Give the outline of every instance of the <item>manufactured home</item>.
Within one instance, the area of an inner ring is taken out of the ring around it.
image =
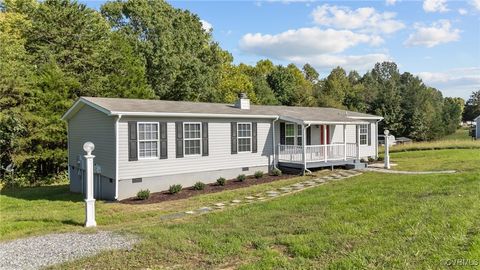
[[[96,199],[119,200],[134,196],[139,190],[148,189],[153,192],[167,190],[172,183],[188,187],[199,181],[212,184],[218,177],[233,178],[240,174],[252,174],[257,171],[267,172],[275,167],[303,172],[313,168],[343,166],[350,168],[360,168],[365,166],[360,160],[377,156],[378,123],[383,117],[331,108],[250,105],[249,100],[243,93],[235,104],[202,103],[192,102],[88,97],[80,97],[62,118],[68,122],[68,166],[71,192],[85,192],[85,166],[83,144],[89,140],[95,144],[94,170],[95,174],[94,190]]]

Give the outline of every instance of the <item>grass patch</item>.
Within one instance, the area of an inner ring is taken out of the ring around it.
[[[67,184],[57,186],[50,186],[27,188],[5,189],[0,192],[0,241],[10,239],[48,233],[83,230],[84,216],[84,204],[83,195],[70,193]],[[263,192],[286,185],[302,181],[306,177],[297,177],[228,191],[195,196],[187,199],[151,204],[134,205],[96,201],[96,220],[99,227],[111,229],[121,228],[127,224],[134,226],[147,222],[157,220],[160,215],[197,208],[215,202],[232,200],[256,193]]]
[[[480,171],[480,150],[476,149],[453,149],[449,150],[444,149],[440,150],[421,151],[407,152],[397,152],[391,154],[391,162],[399,165],[391,168],[397,170],[420,171],[435,171],[446,170],[469,171]]]
[[[402,144],[393,146],[389,149],[391,153],[398,152],[412,151],[429,150],[454,149],[480,149],[480,140],[473,140],[468,134],[468,129],[458,129],[455,133],[447,136],[439,140],[432,141],[426,142],[416,142],[409,144]],[[384,148],[380,146],[379,152],[382,153],[384,152]]]
[[[124,230],[141,234],[145,239],[130,252],[114,251],[62,265],[61,268],[158,268],[175,266],[179,268],[218,268],[269,269],[276,268],[299,269],[327,268],[334,269],[365,269],[369,268],[396,269],[412,268],[419,269],[443,268],[445,259],[460,258],[475,258],[479,251],[480,205],[478,198],[479,174],[467,173],[452,175],[389,175],[370,173],[344,181],[333,182],[289,196],[278,198],[268,202],[242,206],[224,211],[185,219],[179,222],[152,222],[136,228],[126,226]]]

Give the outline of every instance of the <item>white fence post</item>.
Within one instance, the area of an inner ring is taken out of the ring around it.
[[[85,227],[96,227],[95,214],[95,200],[93,196],[94,189],[93,184],[93,160],[95,156],[91,154],[95,147],[92,142],[86,142],[83,146],[84,151],[88,154],[84,156],[86,160],[86,173],[87,179],[86,183],[87,187],[87,196],[85,200],[86,204],[86,216]]]
[[[385,151],[384,164],[384,168],[386,169],[390,169],[390,165],[389,148],[389,143],[388,139],[389,135],[389,130],[385,130],[384,132],[385,138]]]

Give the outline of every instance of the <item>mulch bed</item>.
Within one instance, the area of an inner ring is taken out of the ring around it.
[[[252,176],[247,176],[246,181],[239,181],[235,179],[229,180],[226,181],[224,186],[221,186],[216,183],[206,184],[205,189],[203,190],[194,190],[193,187],[189,187],[183,188],[180,192],[176,194],[172,194],[167,191],[157,192],[150,195],[149,199],[145,200],[141,200],[135,197],[125,199],[120,201],[120,203],[129,204],[149,204],[167,201],[183,199],[202,194],[221,192],[222,191],[240,188],[267,183],[279,180],[286,179],[299,176],[297,175],[288,174],[284,174],[280,176],[264,175],[262,178],[258,179]]]

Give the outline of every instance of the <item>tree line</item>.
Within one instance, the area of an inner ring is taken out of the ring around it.
[[[425,85],[420,78],[407,72],[401,73],[394,62],[378,63],[369,71],[362,75],[355,71],[346,72],[342,67],[334,68],[326,78],[321,78],[315,68],[306,63],[301,69],[294,65],[275,65],[269,60],[260,60],[255,65],[233,64],[233,56],[212,39],[211,33],[203,29],[199,17],[186,10],[177,9],[160,0],[132,0],[107,2],[97,11],[77,2],[68,0],[4,0],[0,5],[0,158],[2,168],[14,164],[17,183],[25,185],[54,180],[65,172],[67,155],[66,124],[59,118],[79,96],[87,96],[200,101],[233,103],[240,92],[246,92],[254,104],[302,106],[326,106],[370,113],[383,116],[382,128],[389,128],[394,135],[411,137],[416,140],[430,140],[454,132],[461,120],[464,104],[461,98],[444,98],[439,90]],[[7,181],[10,177],[0,169],[0,177]]]

